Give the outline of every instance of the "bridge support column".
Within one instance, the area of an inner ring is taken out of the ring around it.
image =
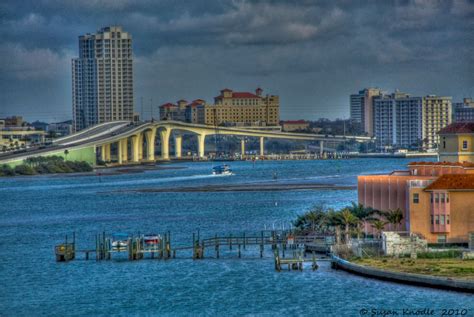
[[[122,164],[122,160],[123,154],[122,155],[123,149],[123,143],[120,139],[117,143],[117,160],[118,164]]]
[[[204,134],[199,134],[197,135],[198,139],[198,152],[199,158],[204,158],[205,152],[205,139],[206,135]]]
[[[105,144],[101,145],[101,161],[105,162],[106,160],[106,150],[107,146],[108,145]]]
[[[260,137],[260,156],[264,156],[264,137]]]
[[[101,157],[102,161],[106,162],[110,162],[111,158],[111,144],[109,143],[110,144],[105,144],[101,146]]]
[[[131,152],[132,162],[139,162],[139,137],[138,135],[134,135],[132,136],[131,137]]]
[[[145,132],[145,135],[147,143],[147,160],[150,161],[154,161],[155,159],[155,143],[156,129],[152,129]]]
[[[319,140],[320,153],[321,158],[324,152],[324,141],[322,140],[320,142]]]
[[[128,138],[125,138],[121,140],[122,144],[122,162],[127,162],[128,160]]]
[[[169,160],[169,140],[171,132],[171,129],[166,128],[164,129],[159,130],[161,145],[161,159],[164,160]]]
[[[138,153],[138,159],[140,162],[143,158],[143,143],[144,133],[140,133],[137,135]]]
[[[181,158],[182,156],[182,135],[176,135],[174,136],[175,142],[175,157],[177,158]]]
[[[241,141],[241,157],[244,158],[245,156],[245,138],[242,138]]]

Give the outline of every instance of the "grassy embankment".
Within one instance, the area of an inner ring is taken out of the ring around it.
[[[419,274],[434,276],[474,280],[474,260],[464,260],[459,257],[461,256],[452,256],[452,251],[446,251],[448,252],[426,253],[418,254],[418,259],[387,257],[361,258],[357,258],[355,257],[348,260],[351,262],[357,264],[390,271]]]
[[[55,156],[48,157],[32,157],[24,160],[24,163],[13,168],[7,165],[0,165],[0,176],[36,175],[39,174],[68,173],[85,172],[89,172],[93,170],[92,166],[86,162],[82,161],[65,161],[63,157]]]

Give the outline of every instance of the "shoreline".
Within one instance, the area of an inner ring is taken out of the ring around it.
[[[405,284],[428,287],[467,293],[474,293],[474,282],[466,279],[456,279],[448,277],[441,277],[418,274],[392,271],[380,269],[374,267],[361,265],[353,263],[333,255],[332,256],[331,267],[334,269],[340,269],[353,274],[371,278]]]

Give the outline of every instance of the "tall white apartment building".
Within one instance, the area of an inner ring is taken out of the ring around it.
[[[376,144],[379,149],[387,149],[398,148],[418,150],[422,149],[426,150],[435,149],[439,143],[438,131],[451,123],[451,97],[439,97],[430,95],[425,97],[414,97],[397,91],[390,95],[385,95],[374,98],[374,108],[373,112],[374,124],[374,134],[376,138]]]
[[[78,131],[92,125],[104,122],[118,120],[133,120],[133,72],[132,37],[119,26],[111,26],[100,29],[96,34],[87,34],[79,36],[79,57],[72,60],[72,95],[74,130]]]
[[[421,124],[422,116],[422,103],[423,101],[421,97],[412,97],[407,94],[397,92],[393,94],[381,96],[374,99],[374,134],[376,138],[376,144],[380,149],[396,147],[403,148],[418,148],[422,139],[422,128]]]

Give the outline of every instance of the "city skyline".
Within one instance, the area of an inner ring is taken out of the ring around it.
[[[281,96],[281,119],[349,118],[349,94],[365,87],[379,87],[388,91],[399,89],[420,96],[431,94],[453,97],[455,102],[474,95],[472,43],[468,30],[473,26],[474,6],[470,1],[445,2],[415,1],[402,4],[368,3],[363,5],[344,2],[293,4],[280,1],[255,3],[246,1],[220,2],[204,6],[198,2],[181,3],[165,2],[159,3],[119,1],[97,1],[86,3],[59,2],[18,3],[6,1],[1,6],[4,17],[2,25],[3,36],[0,53],[0,88],[4,91],[0,116],[21,115],[29,120],[58,121],[72,119],[71,58],[78,56],[77,39],[81,34],[92,33],[108,25],[120,25],[134,36],[134,103],[136,112],[140,112],[140,101],[143,96],[146,119],[151,99],[156,110],[165,101],[193,97],[211,100],[215,91],[228,87],[244,91],[258,86]]]

